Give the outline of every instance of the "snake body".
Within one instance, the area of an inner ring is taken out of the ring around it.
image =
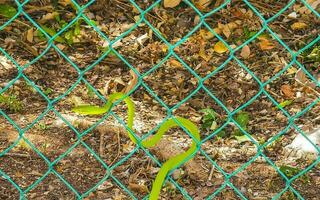
[[[198,149],[196,142],[192,139],[192,144],[188,150],[171,158],[164,163],[160,169],[156,177],[151,190],[149,198],[151,200],[158,200],[159,196],[162,186],[168,173],[172,170],[179,166],[183,163],[189,160],[194,156]],[[73,108],[72,111],[79,114],[88,115],[97,115],[102,114],[108,112],[111,108],[114,102],[120,99],[125,101],[128,109],[127,110],[128,119],[127,126],[133,131],[133,122],[134,118],[135,108],[133,101],[129,97],[122,93],[114,93],[109,96],[108,102],[102,107],[89,105],[83,105]],[[160,140],[165,133],[171,128],[179,126],[173,118],[170,118],[163,123],[155,134],[146,139],[141,141],[141,145],[146,148],[154,147]],[[187,119],[180,117],[176,117],[176,120],[186,128],[192,135],[196,140],[200,141],[200,134],[197,126]],[[136,144],[138,143],[137,139],[134,137],[130,131],[127,131],[129,138]]]

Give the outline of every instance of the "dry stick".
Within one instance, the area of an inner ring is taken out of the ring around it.
[[[17,157],[25,158],[29,158],[32,156],[28,154],[14,153],[7,153],[5,154],[4,155],[4,156]]]

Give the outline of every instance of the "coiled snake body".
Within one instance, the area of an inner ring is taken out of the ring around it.
[[[160,169],[156,177],[151,190],[149,198],[151,200],[157,200],[159,196],[162,186],[168,173],[172,170],[194,157],[198,149],[196,143],[193,139],[192,142],[191,147],[185,152],[174,156],[165,162]],[[127,126],[133,131],[133,124],[135,109],[135,107],[132,101],[129,97],[122,93],[114,93],[109,96],[108,102],[102,107],[89,105],[82,105],[78,107],[73,108],[72,111],[80,114],[87,115],[97,115],[102,114],[108,112],[111,108],[114,102],[120,99],[124,100],[127,106],[128,122]],[[144,140],[140,143],[143,147],[148,148],[155,146],[160,140],[165,133],[171,128],[179,126],[173,118],[170,118],[163,123],[155,134]],[[200,134],[197,126],[187,119],[180,117],[175,117],[177,121],[184,126],[193,137],[198,141],[200,141]],[[137,140],[130,131],[127,131],[129,137],[135,144],[139,144]]]

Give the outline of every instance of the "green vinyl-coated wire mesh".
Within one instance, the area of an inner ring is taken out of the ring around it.
[[[161,167],[161,163],[147,150],[139,144],[128,156],[111,166],[109,166],[81,139],[96,127],[105,119],[112,114],[122,125],[128,129],[125,123],[116,114],[111,111],[100,120],[93,126],[81,133],[69,123],[53,106],[55,104],[65,97],[83,80],[103,101],[107,101],[84,77],[85,73],[94,67],[111,53],[116,55],[138,76],[138,84],[128,94],[132,94],[138,87],[143,87],[167,110],[167,115],[166,119],[174,117],[172,112],[189,99],[201,89],[202,89],[223,108],[228,115],[227,123],[233,122],[244,134],[248,136],[258,149],[258,153],[242,166],[235,171],[231,173],[226,172],[199,147],[199,152],[203,155],[223,174],[225,181],[216,191],[207,197],[207,199],[214,199],[221,191],[227,187],[232,188],[241,199],[248,199],[236,186],[231,183],[230,178],[242,171],[259,157],[263,157],[280,175],[284,180],[286,184],[284,188],[272,198],[277,199],[288,190],[294,193],[297,198],[304,199],[302,195],[295,189],[291,185],[292,182],[305,174],[318,164],[320,160],[319,155],[314,162],[294,176],[290,178],[285,175],[263,152],[264,147],[268,145],[284,134],[288,129],[292,128],[307,138],[302,130],[296,125],[294,121],[319,103],[320,97],[307,107],[295,115],[291,115],[265,90],[265,86],[277,78],[293,65],[295,65],[302,69],[318,88],[320,83],[316,80],[296,58],[304,51],[320,41],[319,35],[311,42],[298,51],[291,50],[287,44],[270,28],[269,24],[283,13],[297,1],[288,1],[287,5],[271,17],[267,19],[247,0],[242,0],[262,22],[262,29],[252,37],[236,48],[232,48],[229,44],[206,23],[205,19],[209,16],[228,6],[232,0],[227,0],[218,7],[204,14],[193,4],[191,0],[184,0],[183,2],[194,10],[199,17],[200,21],[193,29],[180,40],[174,44],[167,41],[161,34],[144,16],[154,7],[164,3],[160,0],[156,1],[145,10],[141,9],[135,1],[130,0],[130,2],[140,13],[140,18],[133,27],[123,33],[118,37],[112,40],[97,27],[96,24],[89,19],[84,12],[95,0],[88,1],[85,5],[81,5],[75,0],[71,0],[77,10],[77,16],[58,32],[54,35],[48,33],[33,19],[24,11],[24,7],[30,0],[21,1],[15,0],[18,9],[16,15],[0,26],[0,32],[4,29],[21,14],[30,21],[48,40],[48,46],[42,53],[33,60],[23,66],[19,65],[3,48],[0,48],[1,52],[14,64],[18,71],[18,75],[0,90],[0,95],[7,90],[19,79],[24,79],[39,93],[47,100],[47,109],[33,122],[25,128],[21,128],[6,114],[4,110],[0,109],[0,114],[14,126],[19,131],[19,138],[9,147],[0,153],[0,157],[2,157],[18,144],[20,140],[24,140],[48,165],[48,170],[43,176],[25,189],[23,189],[16,183],[4,171],[0,170],[0,175],[9,182],[19,191],[20,199],[26,199],[26,194],[38,185],[50,174],[54,174],[80,199],[87,197],[90,193],[94,191],[105,181],[110,178],[115,182],[133,199],[137,199],[131,190],[119,181],[111,172],[115,167],[119,166],[129,159],[132,154],[138,150],[141,149]],[[230,55],[226,61],[205,77],[201,77],[173,51],[175,48],[187,40],[194,32],[198,30],[201,26],[205,26],[213,34],[228,48]],[[213,93],[208,90],[204,84],[205,81],[213,76],[226,66],[231,61],[236,61],[244,70],[248,72],[259,85],[260,91],[246,103],[231,112]],[[239,59],[234,55],[246,45],[257,38],[263,32],[267,32],[282,45],[284,49],[291,55],[292,59],[288,65],[267,81],[263,82]],[[72,86],[63,94],[55,99],[51,99],[31,80],[24,74],[24,70],[34,63],[38,61],[50,48],[54,48],[58,53],[74,67],[78,74],[78,78]],[[139,26],[140,23],[145,23],[155,33],[158,38],[168,46],[168,51],[166,56],[157,64],[148,71],[142,74],[137,71],[124,57],[113,48],[113,44],[122,39]],[[287,117],[289,122],[287,127],[267,142],[261,145],[250,136],[236,121],[233,117],[262,94],[267,96],[282,113]],[[183,66],[187,70],[196,77],[199,83],[198,87],[182,101],[172,107],[165,104],[148,85],[144,82],[143,78],[147,76],[157,69],[160,65],[167,61],[171,57],[176,58]],[[97,60],[92,64],[83,70],[76,64],[55,45],[55,39],[80,19],[84,20],[96,32],[109,43],[109,49]],[[31,128],[50,111],[52,111],[58,116],[77,134],[78,141],[64,153],[52,162],[38,150],[28,139],[24,137],[25,132]],[[109,172],[96,185],[85,192],[80,193],[60,174],[53,167],[71,152],[79,144],[83,145],[103,166]],[[188,192],[168,175],[167,180],[173,183],[186,199],[192,199]],[[197,145],[199,146],[216,135],[225,126],[223,126],[201,140]],[[305,5],[319,20],[320,14],[305,0],[299,2]],[[177,121],[177,122],[192,139],[191,134]],[[313,144],[314,147],[320,152],[319,146]],[[153,133],[154,129],[147,136]],[[147,195],[144,199],[148,199]]]

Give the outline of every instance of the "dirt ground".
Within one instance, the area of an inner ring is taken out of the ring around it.
[[[108,50],[108,41],[83,20],[68,28],[53,42],[55,46],[50,46],[44,35],[22,14],[0,31],[0,47],[11,56],[11,61],[0,51],[0,170],[24,191],[26,199],[76,199],[83,195],[84,199],[145,199],[152,188],[153,182],[160,168],[156,161],[164,162],[169,152],[185,151],[191,143],[191,137],[180,128],[172,129],[165,135],[161,144],[149,151],[136,147],[126,135],[125,130],[119,119],[125,124],[127,119],[127,109],[124,102],[114,106],[111,115],[91,116],[80,116],[70,110],[80,104],[103,105],[110,94],[117,92],[129,92],[136,108],[134,123],[135,132],[142,137],[155,133],[159,125],[169,115],[166,107],[173,108],[172,115],[188,118],[200,128],[202,148],[193,159],[173,172],[161,190],[161,199],[242,199],[234,188],[247,199],[271,199],[281,192],[279,199],[299,199],[295,190],[305,199],[316,200],[320,195],[320,172],[319,155],[289,153],[287,147],[299,133],[292,124],[291,116],[294,124],[306,133],[320,126],[320,89],[314,82],[320,80],[320,46],[319,35],[320,19],[298,0],[284,12],[267,24],[270,29],[265,29],[251,42],[234,53],[233,59],[230,52],[210,31],[214,31],[234,49],[256,35],[263,27],[263,23],[250,7],[240,0],[235,0],[205,19],[207,26],[202,24],[182,43],[173,49],[174,54],[167,58],[169,51],[168,45],[148,25],[154,26],[164,39],[172,45],[181,40],[201,22],[197,12],[184,2],[173,8],[165,8],[162,1],[147,12],[144,20],[128,34],[123,34],[132,28],[139,19],[139,10],[126,0],[97,0],[89,6],[83,12],[99,30],[111,40],[118,40],[112,47],[121,55],[121,59],[113,52],[96,62]],[[77,15],[75,7],[68,1],[33,0],[23,6],[25,13],[49,32],[58,32],[67,23],[71,22]],[[287,5],[289,1],[250,1],[251,5],[266,19],[270,19]],[[19,199],[19,192],[4,176],[0,175],[0,199]],[[234,112],[233,119],[241,119],[246,115],[246,122],[242,127],[255,140],[249,140],[230,119],[229,112]],[[203,14],[223,5],[224,1],[210,1],[206,5],[195,4]],[[272,35],[270,31],[280,38],[293,53],[299,52],[293,64],[294,56]],[[154,1],[135,1],[141,9],[147,9]],[[141,74],[143,83],[133,90],[139,81],[131,68],[135,68]],[[319,15],[320,1],[309,0],[310,4]],[[0,27],[8,20],[0,9]],[[17,9],[13,1],[0,1],[0,5],[9,5]],[[199,89],[200,79],[210,75]],[[305,168],[310,168],[308,172],[296,178]],[[276,107],[275,102],[283,106],[283,111]],[[96,122],[102,122],[102,126],[92,127]],[[294,178],[288,187],[285,180]],[[90,1],[80,0],[80,4],[84,5]],[[80,71],[84,72],[82,80],[79,76]],[[14,62],[22,68],[20,73]],[[314,44],[301,51],[309,43]],[[228,173],[232,175],[226,183]],[[309,110],[300,115],[305,109]]]

